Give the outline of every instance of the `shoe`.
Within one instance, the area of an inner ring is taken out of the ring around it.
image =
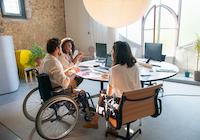
[[[83,127],[86,128],[98,129],[98,124],[94,124],[90,122],[88,124],[87,122],[84,126],[83,124]]]
[[[106,133],[108,133],[114,136],[117,136],[118,134],[119,133],[115,130],[117,129],[111,128],[107,128]]]

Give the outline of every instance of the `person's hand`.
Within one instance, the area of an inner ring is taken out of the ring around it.
[[[69,76],[70,80],[70,81],[74,80],[74,79],[76,75],[77,74],[73,74]]]
[[[84,54],[81,52],[80,51],[77,55],[77,57],[78,61],[82,61],[83,57]]]
[[[152,69],[153,66],[151,64],[140,62],[138,62],[139,65],[146,68],[151,69]]]
[[[67,76],[71,76],[71,75],[76,73],[80,71],[80,68],[78,67],[74,67],[76,66],[72,67],[66,71],[65,72],[66,77]]]
[[[79,72],[80,72],[80,68],[78,67],[74,67],[73,69],[76,73]]]

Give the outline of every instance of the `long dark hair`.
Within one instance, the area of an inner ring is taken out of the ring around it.
[[[72,57],[75,51],[75,46],[74,42],[71,38],[67,38],[63,40],[61,45],[62,51],[63,53],[68,54],[66,51],[65,51],[64,47],[65,43],[70,42],[72,45],[72,54],[69,54],[71,57]]]
[[[113,65],[121,64],[122,65],[127,64],[128,67],[131,67],[135,65],[136,61],[135,57],[133,57],[129,44],[126,42],[118,41],[114,43],[113,48],[113,56],[114,60],[113,61]]]

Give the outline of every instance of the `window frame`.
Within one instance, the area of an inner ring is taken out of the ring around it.
[[[5,12],[4,1],[6,0],[2,0],[0,1],[0,5],[2,16],[2,17],[9,18],[25,19],[26,19],[25,5],[24,0],[18,0],[19,4],[19,9],[20,13],[18,14],[11,13],[7,13]]]

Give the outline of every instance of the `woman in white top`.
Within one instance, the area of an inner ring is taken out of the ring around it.
[[[66,69],[70,67],[75,65],[76,64],[80,61],[82,60],[83,56],[84,55],[80,52],[79,52],[75,49],[75,45],[73,40],[70,38],[65,38],[61,40],[61,44],[60,44],[62,51],[62,53],[60,57],[59,58],[59,59],[63,65],[64,69]]]
[[[139,71],[137,63],[136,65],[136,60],[133,56],[132,54],[129,46],[128,43],[120,41],[118,41],[114,43],[112,50],[112,66],[109,75],[109,82],[106,94],[109,96],[120,99],[122,95],[123,92],[130,90],[141,88],[141,86],[139,76]],[[93,128],[97,129],[98,127],[98,117],[99,107],[102,103],[103,98],[102,97],[102,93],[99,97],[99,101],[96,109],[96,113],[90,122],[84,125],[85,128]]]
[[[58,58],[61,63],[62,63],[64,70],[66,70],[66,73],[71,71],[75,71],[75,72],[79,71],[79,68],[74,65],[78,63],[78,62],[82,60],[83,54],[81,53],[74,53],[76,52],[74,42],[71,38],[65,38],[61,40],[61,42],[60,46],[62,51],[61,50],[61,54]],[[82,84],[83,78],[77,76],[74,79],[74,81],[76,84],[77,87],[81,82]]]

